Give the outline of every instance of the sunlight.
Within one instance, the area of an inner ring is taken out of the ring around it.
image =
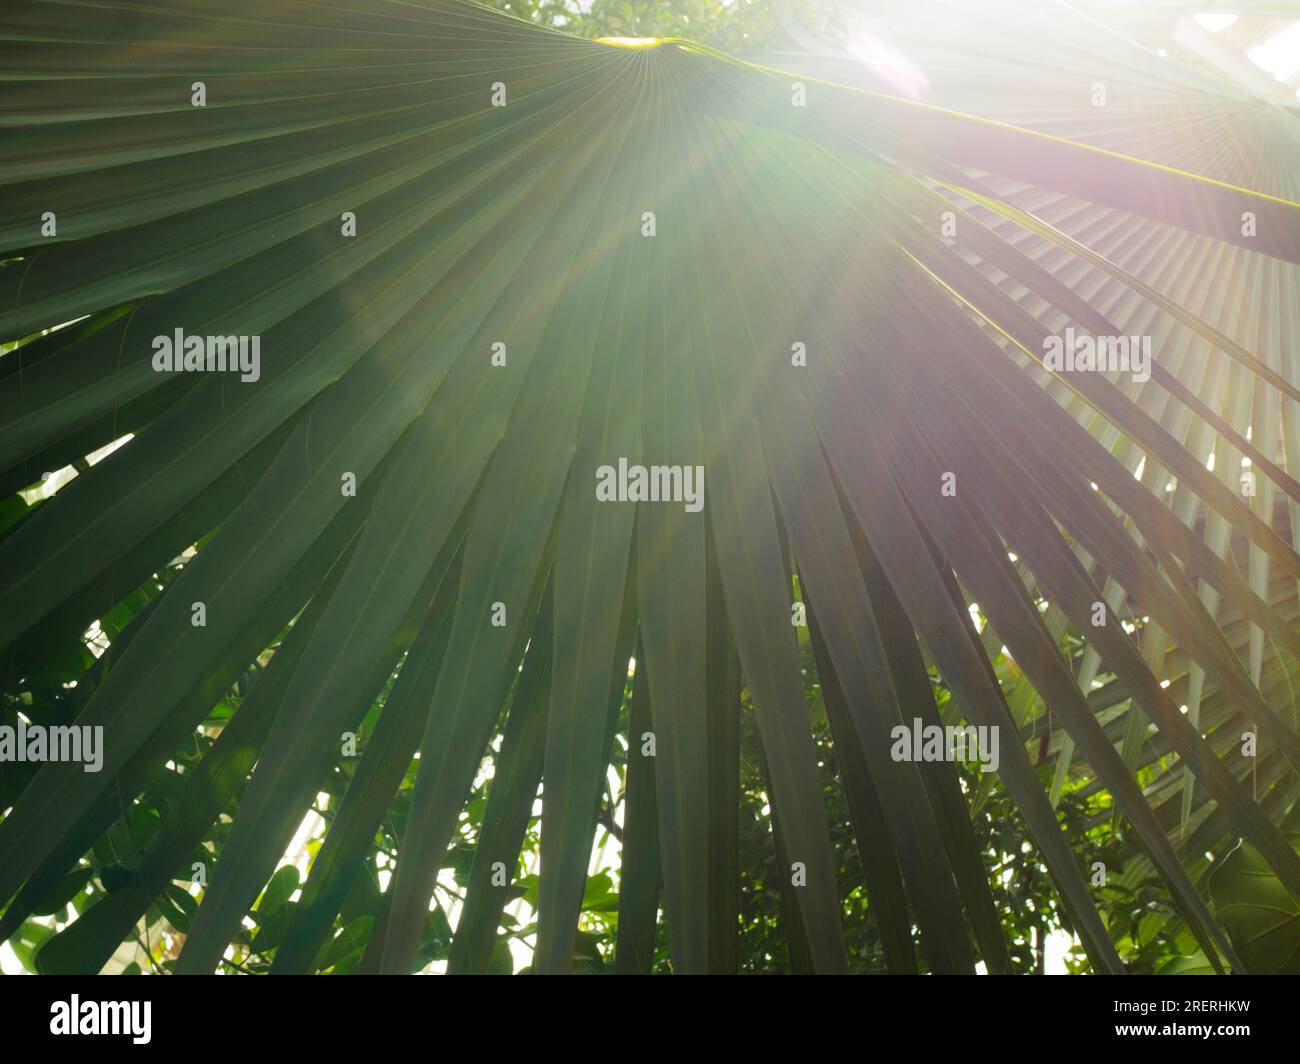
[[[616,37],[601,37],[595,39],[597,43],[603,43],[619,47],[630,48],[642,48],[655,47],[662,43],[659,38],[649,37]]]
[[[1239,16],[1235,14],[1209,12],[1194,15],[1193,20],[1203,28],[1212,33],[1217,33],[1238,21]]]
[[[1278,81],[1285,82],[1300,69],[1300,21],[1271,37],[1262,44],[1249,50],[1247,54],[1251,61],[1272,75]]]
[[[878,35],[866,30],[859,30],[844,43],[845,50],[884,81],[893,91],[910,99],[919,99],[929,88],[929,82],[925,74],[903,54]]]

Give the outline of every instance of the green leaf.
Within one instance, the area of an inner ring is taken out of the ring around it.
[[[1242,842],[1224,857],[1211,874],[1208,881],[1210,896],[1248,970],[1253,974],[1300,974],[1300,903],[1271,870],[1258,851],[1249,842]],[[1288,832],[1286,837],[1300,853],[1300,833]]]

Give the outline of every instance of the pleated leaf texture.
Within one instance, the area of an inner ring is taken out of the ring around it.
[[[351,950],[363,971],[407,972],[426,966],[431,896],[487,753],[494,771],[447,963],[450,971],[488,971],[502,909],[541,784],[534,971],[569,971],[612,750],[627,747],[616,970],[649,970],[661,903],[673,972],[731,971],[737,962],[739,714],[754,713],[771,805],[786,937],[802,971],[846,971],[843,908],[799,650],[809,643],[876,922],[890,971],[1007,971],[1008,951],[954,766],[895,756],[897,728],[963,723],[1002,736],[995,780],[1013,799],[1095,972],[1125,970],[1055,804],[1072,761],[1110,795],[1147,867],[1215,969],[1246,968],[1204,895],[1205,849],[1242,838],[1290,894],[1300,896],[1300,860],[1283,831],[1297,798],[1297,480],[1295,291],[1279,282],[1255,293],[1248,342],[1168,278],[1148,282],[1100,223],[1073,236],[1034,210],[1086,203],[1139,242],[1176,233],[1245,287],[1300,263],[1300,206],[1282,193],[1038,131],[739,61],[684,41],[580,41],[465,2],[9,2],[1,16],[0,429],[3,723],[103,729],[98,772],[72,760],[0,765],[0,935],[55,909],[109,838],[128,838],[119,880],[36,954],[43,971],[100,971],[156,903],[185,924],[177,973],[212,973],[252,909],[280,972],[323,971]],[[1148,380],[1042,364],[1054,335],[1129,336],[1137,305],[1154,351]],[[369,915],[348,919],[377,830],[413,773],[394,874]],[[275,870],[318,792],[342,772],[346,786],[301,890]],[[196,908],[185,890],[196,854],[212,863]],[[1006,689],[992,666],[1004,646],[1026,686]],[[222,817],[234,817],[218,854],[200,845]],[[1240,755],[1242,722],[1259,732],[1256,759]],[[198,729],[214,741],[177,770]],[[112,645],[96,658],[82,635],[97,629]],[[1037,733],[1024,713],[1033,696],[1047,709]],[[1045,723],[1060,779],[1038,753]],[[1107,285],[1073,283],[1072,262]]]
[[[1288,260],[1253,254],[1192,232],[994,174],[970,174],[970,184],[1032,214],[1052,228],[1026,231],[1013,214],[950,190],[956,200],[1093,306],[1124,334],[1150,335],[1162,368],[1177,378],[1174,391],[1120,381],[1136,402],[1228,484],[1239,489],[1244,455],[1234,444],[1257,425],[1263,449],[1293,472],[1300,463],[1300,407],[1244,365],[1221,357],[1214,330],[1233,337],[1294,384],[1300,372],[1294,338],[1300,329],[1300,269]],[[877,10],[928,80],[928,100],[1295,200],[1300,194],[1300,132],[1293,109],[1258,99],[1242,87],[1156,54],[1071,8],[1040,8],[1034,18],[938,4],[889,0]],[[1238,833],[1186,765],[1165,772],[1170,745],[1149,721],[1091,646],[1075,662],[1082,682],[1100,685],[1089,698],[1128,767],[1151,774],[1147,794],[1188,867],[1208,870],[1208,854],[1226,854]],[[1291,763],[1275,749],[1243,757],[1241,735],[1258,732],[1250,707],[1206,683],[1203,668],[1156,623],[1139,624],[1142,649],[1192,723],[1219,734],[1213,741],[1276,816],[1289,817],[1295,797]],[[1116,457],[1186,522],[1202,530],[1211,549],[1246,575],[1249,585],[1294,625],[1297,618],[1294,579],[1200,501],[1199,495],[1122,434],[1111,445]],[[1236,605],[1202,583],[1201,595],[1268,703],[1293,707],[1294,665]],[[1056,762],[1051,794],[1056,802],[1069,776],[1086,780],[1084,793],[1097,793],[1103,785],[1082,759],[1060,717],[1036,720],[1050,730],[1046,756]],[[989,277],[1056,332],[1069,326],[1070,314],[1040,297],[1029,272],[994,268]],[[1300,509],[1265,476],[1246,481],[1258,491],[1246,500],[1258,514],[1294,531]],[[806,56],[796,64],[802,73],[881,89],[886,81],[861,63]],[[1128,847],[1122,871],[1108,868],[1108,887],[1139,893],[1154,871],[1139,847]],[[1053,381],[1047,387],[1088,423],[1097,424],[1086,402]],[[1144,294],[1145,285],[1176,301],[1184,314],[1169,314]],[[1107,600],[1124,591],[1108,574],[1103,581]],[[1192,393],[1209,411],[1192,417],[1186,394]],[[1013,703],[1033,689],[1021,678]],[[1074,253],[1079,240],[1101,258]]]

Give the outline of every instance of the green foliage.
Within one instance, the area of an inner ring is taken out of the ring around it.
[[[674,0],[668,3],[633,0],[595,0],[581,4],[571,0],[484,0],[485,5],[537,24],[585,37],[680,37],[732,53],[763,49],[784,50],[798,43],[791,37],[790,25],[811,33],[833,33],[842,21],[842,11],[837,5],[814,0],[797,0],[787,5],[784,23],[778,5],[766,0]]]
[[[1242,843],[1225,856],[1209,879],[1209,889],[1218,914],[1223,920],[1242,959],[1253,974],[1300,974],[1300,905],[1279,881],[1257,851],[1248,843]],[[1300,833],[1291,832],[1288,838],[1300,850]]]

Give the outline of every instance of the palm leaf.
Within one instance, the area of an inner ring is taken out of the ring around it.
[[[593,837],[616,827],[599,794],[609,765],[625,766],[617,969],[653,968],[661,892],[673,971],[734,971],[740,870],[736,810],[742,698],[754,711],[791,967],[845,971],[844,904],[790,609],[799,595],[874,919],[890,970],[1009,970],[966,795],[949,767],[894,760],[892,729],[961,718],[1004,735],[998,782],[1013,798],[1095,971],[1122,970],[1114,939],[1053,806],[1077,764],[1132,828],[1132,877],[1153,870],[1211,967],[1243,963],[1203,896],[1204,850],[1240,838],[1299,897],[1300,861],[1281,830],[1296,801],[1297,389],[1291,335],[1300,228],[1296,189],[1213,169],[1214,156],[1169,142],[1015,126],[990,103],[984,118],[739,61],[676,39],[637,49],[575,39],[453,0],[427,6],[356,0],[326,10],[283,0],[223,4],[17,1],[0,29],[9,149],[1,166],[0,472],[25,502],[0,538],[4,716],[104,727],[103,774],[57,762],[7,777],[0,864],[6,933],[42,911],[160,775],[174,794],[125,891],[99,899],[41,951],[45,970],[99,969],[228,810],[234,814],[174,970],[212,972],[252,910],[280,971],[419,969],[446,944],[433,894],[486,756],[493,772],[449,957],[452,971],[490,971],[501,913],[541,782],[535,969],[571,970]],[[1063,324],[1157,339],[1152,382],[1044,371],[1037,352]],[[261,377],[155,373],[151,340],[184,332],[261,337]],[[705,470],[703,513],[677,503],[601,504],[593,477],[618,460]],[[1274,324],[1243,337],[1174,271],[1185,252],[1224,256]],[[98,667],[82,660],[75,690],[39,682],[55,658],[134,595],[156,597]],[[296,902],[268,888],[296,826],[322,788],[339,798],[324,844]],[[396,868],[380,893],[371,842],[404,793]],[[265,666],[227,724],[212,711],[254,660]],[[1041,777],[1020,727],[1045,730],[1057,780]],[[1263,727],[1262,757],[1248,762],[1231,744],[1246,721]],[[168,765],[199,726],[206,745],[192,773]],[[1247,457],[1263,489],[1243,500],[1227,468]],[[343,765],[339,736],[358,729],[368,740],[358,766]],[[992,662],[1004,642],[1022,677],[1005,691]],[[38,487],[49,464],[77,471],[56,493]],[[1186,775],[1144,773],[1172,754]],[[1091,627],[1093,603],[1105,600],[1114,623]],[[1140,648],[1117,624],[1144,616]]]

